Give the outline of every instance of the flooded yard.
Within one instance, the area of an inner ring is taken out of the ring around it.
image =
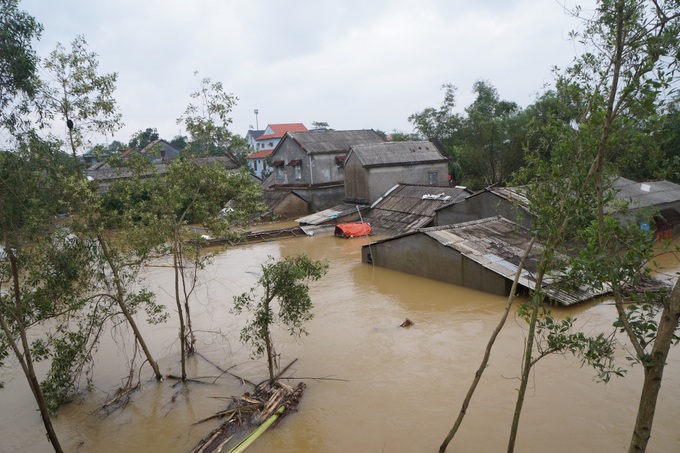
[[[451,427],[481,359],[483,349],[505,306],[504,298],[360,263],[360,247],[366,239],[343,240],[330,236],[316,236],[236,247],[219,254],[201,276],[201,285],[192,309],[192,320],[198,335],[197,351],[217,365],[256,383],[267,378],[266,360],[250,361],[250,351],[239,343],[239,332],[245,318],[230,314],[233,296],[248,290],[256,281],[260,264],[270,256],[277,258],[300,253],[330,262],[329,274],[311,285],[315,317],[307,326],[310,336],[297,340],[280,331],[273,333],[283,367],[297,357],[291,371],[291,386],[302,380],[308,385],[298,410],[262,436],[248,451],[253,452],[435,452]],[[55,427],[67,452],[187,452],[219,422],[193,424],[228,405],[224,398],[249,390],[238,380],[225,374],[199,356],[191,357],[187,374],[210,384],[189,383],[184,386],[169,379],[157,385],[146,366],[140,389],[126,408],[104,417],[94,412],[123,381],[130,351],[116,346],[131,334],[125,328],[108,334],[99,354],[93,391],[60,410]],[[551,356],[537,363],[523,410],[516,452],[626,452],[634,422],[642,380],[642,369],[638,366],[606,385],[593,381],[594,372],[570,356]],[[500,336],[459,433],[449,446],[449,451],[505,451],[516,396],[525,326],[512,315]],[[0,392],[0,452],[51,452],[30,391],[18,367],[1,371],[6,388]],[[649,452],[680,452],[680,348],[674,347],[665,370]],[[171,307],[171,319],[162,326],[144,326],[144,332],[165,374],[179,374],[176,316]],[[607,300],[552,310],[556,315],[578,317],[576,325],[587,333],[609,329],[615,316],[615,308]],[[172,268],[151,266],[146,273],[147,283],[167,306],[172,307]],[[409,328],[398,327],[407,317],[415,323]]]

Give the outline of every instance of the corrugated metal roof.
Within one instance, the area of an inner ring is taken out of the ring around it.
[[[613,186],[616,191],[616,198],[628,202],[630,209],[638,209],[672,203],[680,201],[680,185],[667,181],[660,181],[638,182],[632,181],[625,178],[618,178],[615,182]]]
[[[342,218],[354,214],[358,214],[356,205],[342,204],[307,216],[294,220],[302,225],[321,225],[330,221]]]
[[[621,201],[628,203],[628,209],[633,210],[658,206],[670,203],[680,202],[680,185],[665,180],[659,181],[637,182],[621,177],[617,177],[612,184],[615,199]],[[525,194],[526,187],[494,187],[487,190],[514,203],[520,207],[528,211],[529,207],[529,202]]]
[[[447,162],[447,160],[432,142],[428,141],[405,141],[401,142],[387,142],[356,145],[352,145],[350,153],[356,155],[360,162],[365,167],[378,166],[440,162]]]
[[[421,229],[420,232],[434,239],[444,246],[454,249],[469,259],[494,272],[508,279],[513,281],[518,266],[531,239],[531,234],[526,228],[499,216],[490,218],[452,225]],[[549,298],[563,305],[570,305],[587,300],[606,293],[606,290],[598,291],[591,288],[583,288],[568,291],[555,284],[560,280],[560,275],[544,276],[543,287],[543,292]],[[537,270],[536,266],[543,248],[541,244],[535,243],[531,253],[520,275],[519,284],[532,290],[536,289],[535,273]]]
[[[455,200],[462,200],[470,195],[469,191],[463,187],[436,186],[405,184],[398,184],[389,191],[373,204],[372,208],[364,217],[372,226],[389,229],[398,233],[409,231],[423,227],[433,220],[436,209]]]
[[[372,130],[331,131],[329,130],[316,130],[304,132],[288,132],[287,135],[292,139],[308,154],[333,153],[347,153],[351,146],[372,143],[379,143],[383,140],[381,136]]]

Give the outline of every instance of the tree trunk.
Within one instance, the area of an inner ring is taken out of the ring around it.
[[[101,235],[96,235],[108,264],[112,271],[116,288],[116,299],[117,303],[128,323],[132,329],[136,339],[143,351],[152,368],[157,380],[161,381],[163,377],[160,371],[157,363],[153,358],[149,349],[146,344],[136,323],[133,317],[129,311],[125,302],[124,294],[125,292],[120,279],[117,264],[116,266],[109,252],[108,245],[105,240]]]
[[[505,324],[514,300],[519,278],[524,267],[524,264],[532,249],[535,241],[535,237],[533,237],[524,254],[520,262],[514,278],[513,284],[501,319],[492,334],[487,344],[482,360],[471,385],[465,398],[458,416],[451,430],[439,448],[439,452],[443,453],[461,425],[470,402],[483,373],[487,366],[491,351],[497,337]]]
[[[17,327],[21,341],[23,353],[19,348],[6,322],[4,317],[0,315],[0,321],[2,329],[16,356],[20,363],[38,406],[44,426],[46,430],[47,436],[56,453],[63,452],[52,423],[47,405],[34,369],[27,334],[23,320],[23,304],[20,291],[19,276],[19,272],[16,259],[14,252],[5,239],[5,249],[11,265],[14,290],[15,312]]]
[[[271,339],[271,334],[268,323],[264,328],[263,336],[265,341],[265,345],[268,362],[268,367],[270,378],[270,382],[274,380],[275,374],[274,366],[275,358],[274,356],[275,354],[274,348]],[[273,298],[268,293],[267,296],[266,306],[265,308],[268,312],[270,309],[270,304]]]
[[[652,350],[649,357],[643,358],[650,363],[644,367],[644,382],[641,394],[636,422],[629,448],[629,453],[638,453],[645,452],[651,435],[657,400],[661,385],[664,368],[670,347],[673,341],[674,334],[680,319],[680,279],[675,285],[668,301],[664,305]]]
[[[173,246],[173,257],[175,285],[175,297],[179,320],[179,334],[181,353],[181,379],[184,383],[186,380],[186,344],[185,325],[182,306],[179,294],[179,281],[180,279],[178,265],[178,257],[177,242]],[[174,241],[177,241],[176,237]]]
[[[186,347],[189,354],[194,353],[196,338],[192,326],[189,301],[190,296],[194,289],[196,281],[195,274],[191,284],[191,288],[188,292],[187,289],[186,278],[184,272],[184,252],[180,245],[179,249],[178,260],[180,271],[180,275],[182,283],[186,320],[187,336],[187,343]],[[198,268],[198,263],[194,261],[194,272],[196,272]],[[199,253],[197,249],[196,253]]]
[[[543,268],[540,268],[536,280],[536,291],[531,298],[531,308],[532,310],[526,342],[524,357],[522,368],[520,387],[518,393],[507,450],[508,453],[514,452],[520,417],[531,370],[532,364],[532,356],[536,326],[539,309],[542,299],[541,287],[544,274]]]
[[[612,79],[612,84],[609,93],[603,127],[596,158],[596,173],[597,209],[598,230],[600,234],[600,239],[603,240],[604,222],[604,186],[602,178],[603,165],[604,157],[608,142],[609,137],[616,113],[615,108],[616,99],[623,55],[623,43],[624,7],[622,2],[619,2],[616,8],[617,12],[616,37],[616,46]]]

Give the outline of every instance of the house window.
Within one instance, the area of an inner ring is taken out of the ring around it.
[[[294,167],[295,180],[299,180],[302,178],[301,171],[301,165],[299,164]]]
[[[256,172],[258,169],[258,164],[257,160],[254,160],[253,163],[253,168]]]
[[[428,172],[428,175],[429,185],[437,185],[438,181],[438,172],[434,171],[430,171],[432,172]]]
[[[273,147],[273,142],[269,142],[269,147]]]
[[[284,175],[284,160],[277,160],[272,162],[272,166],[275,167],[275,171],[276,179],[282,179]]]

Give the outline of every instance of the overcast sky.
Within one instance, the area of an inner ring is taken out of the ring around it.
[[[219,82],[239,99],[233,111],[231,131],[244,136],[250,126],[256,127],[255,109],[259,110],[257,122],[262,130],[269,123],[303,122],[309,128],[313,121],[326,122],[336,130],[359,129],[412,132],[409,116],[428,107],[437,107],[443,99],[442,84],[451,83],[458,87],[457,105],[460,111],[474,100],[471,91],[474,81],[484,78],[497,88],[501,97],[526,107],[546,83],[552,82],[551,67],[568,65],[578,51],[567,35],[579,22],[565,14],[562,0],[288,0],[23,0],[19,7],[35,16],[46,28],[35,48],[44,57],[60,42],[67,46],[76,35],[85,35],[91,50],[99,55],[100,73],[118,72],[116,96],[125,125],[114,137],[126,143],[135,131],[156,126],[161,137],[168,140],[185,131],[176,122],[190,101],[189,94],[199,87],[193,71]],[[571,8],[575,0],[565,0]]]

